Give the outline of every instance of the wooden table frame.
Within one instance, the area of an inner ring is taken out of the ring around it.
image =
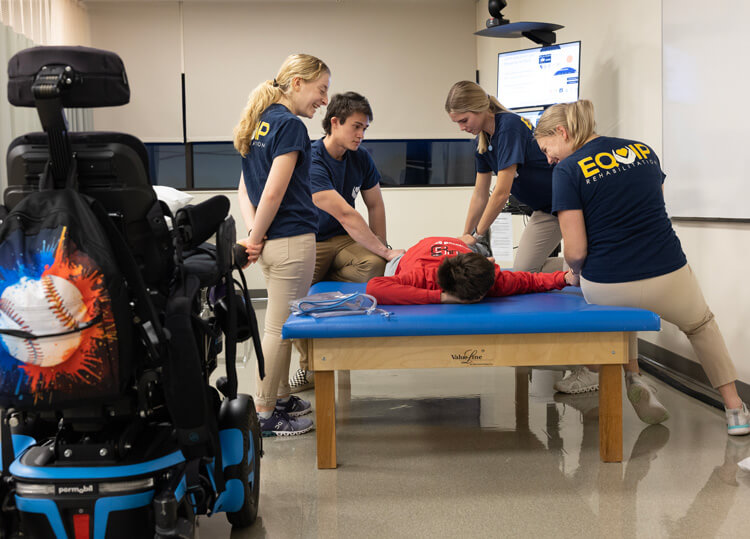
[[[446,368],[467,368],[483,366],[519,366],[523,367],[578,364],[599,365],[599,420],[600,456],[603,462],[620,462],[622,458],[622,409],[621,366],[628,361],[629,332],[585,332],[579,333],[502,334],[486,335],[459,335],[347,338],[308,338],[308,359],[315,374],[317,461],[319,469],[336,469],[335,390],[334,371],[387,369]]]

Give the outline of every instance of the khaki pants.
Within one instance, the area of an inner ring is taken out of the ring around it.
[[[265,378],[261,381],[256,371],[256,404],[267,407],[275,405],[277,394],[284,395],[288,394],[290,389],[288,383],[291,354],[291,341],[281,339],[281,330],[290,313],[289,302],[307,295],[311,283],[315,262],[316,243],[314,233],[276,239],[266,241],[259,262],[265,278],[268,294],[268,301],[262,345],[265,362]]]
[[[359,244],[348,235],[340,235],[316,243],[316,256],[315,271],[313,275],[313,284],[320,281],[367,282],[370,278],[383,275],[386,261]]]
[[[586,302],[603,305],[611,305],[640,308],[655,312],[663,319],[676,325],[688,338],[712,385],[718,387],[736,380],[737,374],[722,335],[712,313],[706,303],[698,283],[689,265],[686,265],[676,271],[656,277],[631,282],[615,283],[597,283],[581,278],[581,286]],[[630,359],[637,359],[637,334],[632,333],[630,344]]]
[[[348,235],[339,235],[317,243],[315,271],[313,277],[313,284],[322,281],[359,282],[366,282],[373,277],[383,276],[386,263],[385,259],[373,253],[356,242]],[[309,362],[307,354],[307,339],[294,340],[294,344],[300,355],[300,368],[305,371],[309,370]]]
[[[550,253],[555,249],[562,239],[558,218],[551,214],[538,210],[533,212],[522,234],[514,261],[513,271],[538,272],[542,271],[549,272],[561,270],[564,261],[562,257],[549,257]]]

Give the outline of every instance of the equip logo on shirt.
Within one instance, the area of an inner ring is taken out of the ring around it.
[[[270,131],[270,125],[266,122],[260,122],[253,135],[253,140],[258,140],[261,136],[265,136]]]
[[[265,143],[259,140],[260,138],[268,134],[270,130],[270,126],[268,122],[263,121],[259,123],[252,136],[252,145],[259,147],[265,147]]]
[[[639,143],[634,143],[623,147],[615,149],[610,152],[600,152],[593,156],[588,156],[576,162],[587,180],[598,174],[603,175],[612,169],[627,166],[627,168],[647,163],[654,164],[655,160],[647,158],[652,152],[646,145]]]

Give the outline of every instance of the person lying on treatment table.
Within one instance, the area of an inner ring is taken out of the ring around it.
[[[569,285],[579,285],[576,276],[571,272],[538,273],[502,271],[492,258],[487,258],[475,252],[463,240],[453,237],[428,237],[409,248],[403,256],[393,260],[386,267],[385,276],[369,279],[366,292],[375,297],[379,304],[475,303],[487,296],[494,297],[562,289]]]

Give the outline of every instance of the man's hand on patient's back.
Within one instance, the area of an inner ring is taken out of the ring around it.
[[[402,255],[406,252],[404,249],[388,249],[386,253],[385,260],[390,262],[390,261],[399,256]]]

